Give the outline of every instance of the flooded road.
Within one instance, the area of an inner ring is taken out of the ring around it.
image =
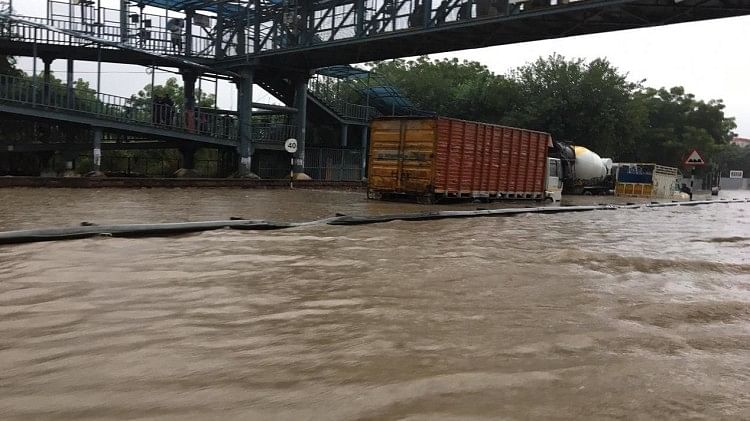
[[[664,208],[418,222],[397,222],[365,226],[311,226],[271,232],[217,231],[167,238],[126,239],[106,238],[0,247],[0,419],[237,419],[310,420],[750,419],[750,204],[735,203],[687,208]],[[330,216],[337,212],[357,214],[424,210],[416,205],[369,202],[360,193],[222,189],[124,190],[0,189],[0,230],[95,223],[182,221],[241,217],[300,221]]]

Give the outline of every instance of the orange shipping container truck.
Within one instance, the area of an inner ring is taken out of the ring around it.
[[[440,117],[383,117],[371,122],[371,131],[368,170],[368,196],[373,199],[388,196],[408,196],[429,201],[449,197],[482,197],[492,199],[559,199],[561,189],[560,164],[558,159],[548,159],[548,149],[551,145],[551,134],[536,131]]]

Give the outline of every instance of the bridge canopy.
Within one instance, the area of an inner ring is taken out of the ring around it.
[[[226,11],[235,12],[239,11],[244,7],[248,6],[253,2],[246,0],[225,0],[221,1],[213,0],[140,0],[136,3],[170,10],[179,11],[191,10],[202,11],[217,12],[222,2]],[[280,4],[282,0],[262,0],[261,4]]]
[[[196,10],[216,12],[221,1],[211,0],[139,0],[138,3],[150,6],[177,11]],[[236,8],[240,2],[237,1],[232,5],[226,4],[230,2],[222,2],[227,6]]]

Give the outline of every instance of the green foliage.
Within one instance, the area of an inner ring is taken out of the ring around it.
[[[424,109],[436,112],[441,115],[490,122],[502,122],[507,114],[512,113],[520,92],[514,89],[514,83],[505,77],[496,75],[479,63],[466,61],[461,62],[457,59],[430,60],[424,56],[412,61],[396,60],[372,64],[372,72],[383,75],[404,93],[404,95]]]
[[[736,126],[733,118],[726,118],[723,113],[724,105],[721,100],[699,101],[691,94],[686,94],[683,87],[674,87],[669,90],[662,88],[657,90],[649,88],[635,94],[634,101],[646,112],[646,124],[643,131],[641,145],[641,156],[646,160],[660,162],[671,165],[678,165],[692,149],[700,150],[705,159],[709,159],[726,145],[733,135],[732,131]]]
[[[750,173],[750,147],[745,147],[743,148],[736,145],[727,144],[719,146],[714,155],[711,163],[712,169],[717,170],[725,177],[729,177],[729,170],[743,170],[746,178]]]
[[[174,104],[177,111],[179,112],[183,109],[185,100],[184,87],[179,84],[177,78],[173,77],[167,80],[164,85],[159,85],[153,86],[149,84],[135,94],[131,96],[131,103],[138,109],[150,110],[151,106],[152,98],[159,97],[169,97]],[[195,92],[196,102],[196,106],[204,108],[214,108],[216,98],[214,94],[208,94],[196,88]]]

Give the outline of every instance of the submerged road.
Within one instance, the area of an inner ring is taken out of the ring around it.
[[[370,419],[747,419],[750,415],[750,206],[744,202],[705,206],[627,209],[616,211],[410,222],[398,221],[362,226],[313,225],[274,231],[214,231],[169,238],[98,238],[0,247],[0,419],[312,419],[331,420]],[[78,225],[82,220],[104,224],[194,221],[238,217],[292,221],[320,219],[338,212],[361,215],[421,211],[423,206],[365,201],[359,193],[259,191],[225,189],[119,190],[0,189],[0,230]],[[429,207],[433,210],[475,209],[478,205]],[[575,198],[575,205],[600,203],[602,198]],[[721,192],[728,197],[746,197],[740,192]]]

